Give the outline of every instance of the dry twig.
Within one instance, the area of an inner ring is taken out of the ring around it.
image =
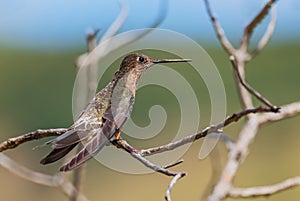
[[[275,106],[268,100],[253,88],[247,83],[246,82],[242,77],[239,71],[237,62],[234,56],[230,56],[230,60],[232,64],[233,68],[235,72],[236,77],[237,77],[239,82],[248,92],[256,97],[256,98],[269,107],[270,107],[271,111],[275,112],[275,113],[279,112],[280,108],[280,107]]]
[[[209,0],[204,0],[204,2],[206,6],[207,12],[210,18],[213,25],[213,26],[218,38],[221,42],[221,44],[228,54],[233,55],[235,51],[236,51],[227,38],[223,29],[221,25],[219,25],[219,24],[216,17],[214,16],[210,6]]]
[[[229,193],[230,197],[239,198],[239,197],[246,198],[250,198],[264,196],[268,196],[273,195],[282,191],[284,191],[300,185],[300,177],[294,177],[296,178],[291,178],[274,185],[265,186],[261,186],[246,188],[232,188]]]
[[[177,173],[179,174],[175,175],[168,186],[168,187],[166,191],[165,197],[166,201],[171,201],[171,191],[173,187],[179,179],[180,179],[185,176],[186,176],[186,173]]]
[[[23,135],[11,138],[5,141],[0,144],[0,152],[2,152],[8,149],[12,149],[26,142],[27,142],[53,136],[58,136],[66,132],[69,129],[63,128],[58,128],[56,129],[47,129],[45,130],[39,129],[35,131],[24,134]]]
[[[48,175],[46,174],[33,171],[15,162],[11,159],[2,153],[0,153],[0,165],[12,173],[21,177],[27,180],[35,183],[52,187],[56,187],[69,197],[71,197],[77,189],[68,181],[67,181],[63,174],[52,175]],[[78,201],[87,201],[87,200],[79,191],[78,194]]]
[[[273,7],[272,18],[269,24],[265,33],[258,43],[257,47],[250,53],[251,57],[251,59],[259,53],[267,44],[271,38],[275,29],[276,22],[277,16],[275,7],[274,9]]]
[[[244,31],[240,45],[240,47],[245,53],[247,50],[248,44],[253,32],[256,27],[267,15],[273,4],[276,0],[269,0],[258,14],[252,20],[245,28]],[[272,33],[271,31],[269,38],[270,36],[271,38]]]

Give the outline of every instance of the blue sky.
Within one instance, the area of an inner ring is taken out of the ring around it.
[[[8,1],[0,0],[0,44],[15,46],[37,48],[67,48],[85,45],[84,36],[85,32],[90,28],[101,28],[102,32],[100,34],[105,31],[118,15],[120,9],[118,0],[103,1],[89,0],[63,0],[28,0],[18,1],[14,0]],[[160,27],[183,33],[195,40],[205,43],[209,42],[216,43],[215,36],[205,10],[203,0],[169,0],[169,7],[166,19]],[[267,1],[249,0],[212,0],[211,3],[214,12],[222,24],[229,38],[234,39],[242,33],[242,29],[264,4]],[[278,15],[278,19],[273,41],[300,40],[300,0],[281,0],[276,3]],[[158,14],[159,0],[128,0],[129,8],[129,16],[121,31],[148,27]],[[258,28],[257,36],[263,32],[270,18],[268,16]]]

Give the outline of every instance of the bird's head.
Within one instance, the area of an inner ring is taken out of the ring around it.
[[[192,60],[188,59],[164,59],[158,60],[160,59],[154,59],[146,55],[134,53],[135,54],[130,54],[125,57],[122,61],[118,73],[117,71],[116,76],[121,76],[126,74],[127,73],[133,73],[137,75],[139,77],[138,78],[150,67],[155,64],[159,63],[163,63],[182,62],[188,62]]]

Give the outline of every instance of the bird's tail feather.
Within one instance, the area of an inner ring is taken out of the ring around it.
[[[61,167],[60,170],[61,171],[67,171],[71,170],[80,166],[88,160],[92,158],[94,156],[106,145],[109,140],[106,136],[102,134],[97,134],[92,140],[86,144],[84,148],[66,164]]]
[[[46,164],[52,163],[60,159],[70,152],[78,143],[74,143],[76,144],[73,144],[69,146],[61,148],[58,148],[53,150],[45,157],[40,161],[40,163],[45,165]]]

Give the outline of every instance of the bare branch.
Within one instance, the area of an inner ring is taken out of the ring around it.
[[[232,114],[232,115],[228,117],[222,122],[217,125],[217,127],[219,127],[223,124],[225,126],[226,126],[234,122],[236,122],[241,118],[249,114],[261,113],[268,112],[273,112],[271,108],[268,108],[260,106],[255,108],[246,109],[240,112]]]
[[[244,110],[238,113],[235,113],[228,117],[223,121],[216,125],[210,126],[204,129],[200,132],[196,134],[188,136],[178,141],[161,146],[139,151],[134,148],[130,146],[126,147],[126,144],[123,144],[124,147],[131,152],[139,152],[143,156],[151,155],[157,153],[165,151],[169,151],[181,145],[186,144],[200,138],[204,137],[208,134],[212,132],[222,128],[232,123],[237,121],[241,118],[251,113],[264,112],[271,112],[270,108],[258,107],[256,108]],[[39,129],[35,131],[28,133],[12,138],[10,138],[0,144],[0,152],[4,151],[8,149],[12,149],[26,142],[52,136],[59,136],[69,130],[65,128],[58,128],[56,129],[47,129],[43,130]],[[283,110],[288,112],[283,112],[283,114],[289,113],[289,107]]]
[[[154,164],[146,159],[141,155],[139,151],[130,145],[124,140],[120,139],[112,141],[112,145],[113,144],[119,148],[121,148],[125,150],[127,152],[131,154],[131,156],[132,156],[138,160],[147,167],[157,172],[159,172],[168,176],[175,176],[179,173],[171,171],[170,171],[165,168],[166,167],[161,167]]]
[[[272,112],[271,108],[257,107],[259,108],[248,109],[232,115],[228,117],[223,121],[216,125],[211,126],[206,128],[200,132],[194,135],[188,136],[178,141],[161,146],[152,148],[145,150],[138,150],[133,147],[123,140],[117,140],[111,141],[114,145],[125,150],[141,162],[147,167],[153,170],[164,174],[170,176],[174,176],[174,177],[169,186],[166,192],[166,199],[170,201],[170,192],[173,186],[180,177],[178,175],[179,173],[169,171],[161,167],[157,166],[144,158],[142,157],[154,154],[172,150],[187,143],[192,142],[205,136],[212,132],[215,132],[224,127],[230,124],[251,113],[264,112]],[[229,146],[233,154],[234,153],[239,156],[243,149],[243,146],[239,146],[239,149],[232,145],[233,146]],[[253,126],[253,122],[250,121],[249,125],[246,128],[244,132],[245,134]],[[238,168],[240,161],[233,160],[234,163],[232,165],[235,166],[235,171]],[[249,139],[245,137],[246,141],[242,140],[240,143],[247,144]],[[230,186],[224,190],[224,195],[225,197],[227,192]],[[256,133],[256,129],[254,129],[253,132]],[[230,165],[229,170],[232,170]],[[229,182],[224,185],[230,184]],[[245,152],[244,155],[245,157]]]
[[[143,156],[147,156],[168,151],[170,151],[176,148],[185,144],[190,143],[196,140],[204,137],[213,132],[220,132],[220,129],[232,123],[237,121],[244,116],[245,116],[251,113],[266,112],[271,112],[273,111],[269,108],[259,107],[256,108],[248,109],[242,111],[238,113],[235,113],[228,117],[224,120],[218,124],[207,127],[198,133],[196,134],[185,137],[177,141],[171,143],[156,147],[143,150],[140,150],[140,154]]]
[[[230,198],[231,197],[238,198],[240,197],[245,198],[250,198],[262,196],[268,196],[273,195],[280,192],[300,185],[300,177],[294,177],[296,178],[291,178],[279,183],[274,185],[264,186],[255,187],[247,188],[232,188],[229,193]]]
[[[234,56],[230,56],[230,60],[234,69],[235,73],[236,74],[238,79],[241,84],[249,93],[253,95],[259,100],[266,105],[271,108],[274,113],[279,112],[280,108],[280,107],[275,106],[258,92],[254,89],[247,83],[245,81],[241,76],[239,72],[238,66],[236,60]]]
[[[276,21],[277,17],[276,10],[273,6],[272,18],[269,24],[265,33],[259,42],[256,48],[250,53],[251,57],[252,58],[258,54],[266,45],[269,41],[272,36],[275,29]]]
[[[246,50],[248,46],[249,41],[252,35],[253,31],[257,25],[261,22],[268,13],[273,4],[276,0],[269,0],[259,13],[255,16],[253,20],[245,27],[242,39],[240,44],[240,48]]]
[[[238,93],[243,110],[244,109],[251,108],[255,107],[253,105],[253,101],[251,95],[247,90],[241,83],[239,80],[239,76],[243,79],[245,79],[245,53],[247,58],[247,53],[241,52],[241,50],[239,50],[237,56],[239,56],[239,58],[235,58],[236,60],[236,61],[235,65],[237,66],[239,74],[238,75],[234,68],[233,70],[234,72],[234,79],[236,86],[237,84]]]
[[[119,14],[115,21],[113,22],[103,36],[100,40],[99,43],[100,43],[112,37],[118,32],[125,22],[128,16],[129,10],[128,4],[127,0],[119,0],[120,7],[121,9]]]
[[[33,171],[15,162],[8,157],[1,153],[0,154],[0,165],[5,168],[12,173],[29,181],[39,184],[52,187],[56,187],[64,192],[68,197],[72,195],[76,189],[74,187],[71,183],[66,180],[62,174],[58,174],[53,176]],[[87,200],[80,192],[78,198],[78,200],[85,201]]]
[[[44,173],[35,172],[15,162],[11,159],[2,153],[0,153],[0,163],[2,167],[3,167],[14,174],[19,176],[25,179],[38,184],[49,186],[58,186],[60,182],[61,184],[61,179],[59,175],[54,176],[43,174]]]
[[[58,136],[66,132],[69,129],[63,128],[58,128],[56,129],[49,129],[43,130],[39,129],[35,131],[24,134],[23,135],[11,138],[5,141],[0,144],[0,152],[4,151],[8,149],[12,149],[15,148],[21,144],[25,143],[26,142],[36,140],[47,137],[54,136]]]
[[[166,175],[174,177],[179,174],[183,175],[180,178],[186,174],[182,172],[180,173],[171,171],[166,169],[181,163],[182,161],[177,162],[173,164],[162,167],[156,165],[147,160],[143,156],[151,155],[157,153],[174,149],[177,147],[205,136],[211,132],[215,132],[224,127],[238,120],[244,116],[251,113],[264,112],[270,112],[270,108],[257,107],[259,108],[248,109],[232,115],[228,117],[223,121],[216,125],[211,126],[206,128],[199,133],[189,136],[178,141],[173,143],[158,147],[139,151],[127,143],[126,141],[122,140],[112,141],[115,145],[124,149],[125,150],[147,167],[155,171]],[[28,137],[25,137],[26,141],[21,140],[21,143],[36,139],[39,139],[43,137],[54,136],[59,135],[67,131],[67,129],[50,129],[46,130],[39,130],[14,138],[7,140],[0,145],[4,144],[5,146],[0,146],[2,151],[7,149],[16,147],[17,145],[12,147],[11,144],[15,144],[15,138],[16,140],[17,144],[21,144],[19,139],[24,139],[24,136],[30,135],[31,136],[28,140]],[[167,192],[171,192],[170,191],[177,180],[178,175],[170,185]],[[77,191],[72,191],[72,196],[77,194]],[[8,146],[5,144],[9,144],[11,146]],[[34,136],[37,135],[38,137]]]
[[[172,171],[168,170],[163,167],[158,166],[154,164],[140,155],[140,154],[133,152],[129,153],[135,158],[138,160],[147,167],[157,172],[164,174],[168,176],[175,176],[179,173]]]
[[[224,31],[222,27],[218,22],[216,17],[213,14],[210,5],[209,0],[204,0],[207,11],[208,14],[213,25],[214,29],[221,44],[225,50],[229,55],[234,55],[235,51],[236,51],[227,38]]]
[[[171,201],[171,191],[173,187],[179,179],[180,179],[185,176],[186,176],[186,173],[178,173],[177,175],[173,177],[173,178],[168,186],[167,191],[166,189],[165,200],[167,201]]]
[[[271,122],[277,121],[288,118],[289,117],[293,117],[300,114],[300,102],[295,102],[290,104],[282,106],[280,112],[281,113],[275,114],[262,114],[259,116],[258,117],[258,121],[260,125],[262,125]]]

